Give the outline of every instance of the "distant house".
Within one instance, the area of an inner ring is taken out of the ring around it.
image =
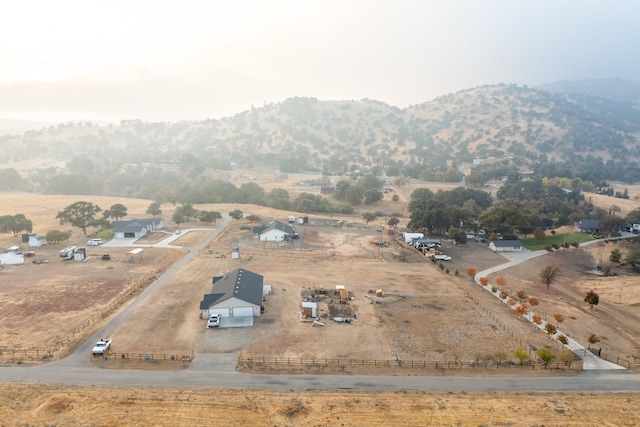
[[[46,243],[45,240],[44,236],[34,234],[30,234],[29,237],[28,241],[28,245],[31,247],[38,247],[42,246]]]
[[[221,276],[213,277],[213,286],[210,294],[205,294],[203,299],[200,303],[201,315],[203,319],[208,319],[211,314],[218,314],[222,317],[259,317],[261,313],[264,286],[263,281],[263,276],[241,268]]]
[[[153,218],[149,219],[136,219],[125,221],[113,221],[111,224],[111,228],[114,234],[114,239],[131,238],[140,238],[144,236],[149,232],[159,230],[164,227],[164,221],[159,218]]]
[[[24,263],[24,256],[21,252],[20,248],[17,246],[11,246],[3,251],[0,255],[0,265],[19,265]]]
[[[489,243],[490,249],[496,252],[507,252],[522,251],[522,243],[518,240],[494,240]]]
[[[595,219],[583,219],[574,224],[578,228],[580,232],[593,234],[599,232],[599,220]]]
[[[294,229],[292,226],[283,223],[279,221],[275,221],[272,225],[263,230],[259,234],[259,241],[283,241],[292,239],[294,234]]]

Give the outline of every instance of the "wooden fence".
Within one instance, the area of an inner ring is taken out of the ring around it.
[[[175,361],[190,361],[193,359],[193,355],[178,355],[156,354],[148,353],[144,354],[140,353],[111,353],[104,355],[95,355],[96,358],[100,357],[106,360],[111,359],[124,359],[143,360],[154,361],[152,360]]]
[[[563,362],[551,363],[545,366],[543,363],[532,362],[516,363],[508,361],[503,362],[487,361],[476,362],[450,361],[397,360],[390,359],[384,360],[347,359],[295,358],[285,358],[261,356],[239,356],[238,363],[257,364],[267,364],[297,366],[295,365],[349,367],[350,366],[357,367],[363,366],[372,367],[385,367],[441,370],[442,369],[567,369],[571,369],[571,364],[566,364]]]

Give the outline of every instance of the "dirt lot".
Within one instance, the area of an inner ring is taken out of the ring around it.
[[[0,385],[0,417],[5,425],[99,425],[103,426],[142,425],[188,426],[199,425],[245,425],[249,423],[259,426],[450,426],[557,426],[631,426],[640,423],[640,397],[636,394],[607,395],[583,393],[570,395],[554,393],[537,394],[515,393],[462,394],[444,393],[389,393],[313,392],[288,393],[241,391],[204,391],[192,390],[120,389],[96,387],[87,388],[73,387],[62,389],[43,386]]]

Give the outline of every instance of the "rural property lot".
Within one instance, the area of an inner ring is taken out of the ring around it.
[[[445,242],[443,251],[452,256],[452,261],[442,263],[442,269],[418,253],[408,251],[401,240],[384,235],[386,245],[381,248],[369,242],[380,239],[379,226],[358,223],[357,218],[311,218],[310,224],[296,226],[301,238],[283,245],[259,242],[249,229],[254,225],[245,220],[233,221],[224,232],[148,299],[112,336],[116,353],[167,354],[188,355],[199,352],[240,352],[247,357],[332,358],[377,360],[456,361],[479,361],[489,359],[499,350],[510,356],[515,348],[538,348],[548,345],[557,349],[559,345],[472,282],[464,273],[469,266],[479,270],[508,261],[482,244],[453,245]],[[5,346],[16,348],[47,348],[63,340],[69,350],[102,321],[103,312],[117,308],[116,298],[125,304],[138,290],[185,253],[176,249],[146,248],[141,258],[132,259],[126,255],[128,248],[109,248],[113,260],[107,263],[94,256],[84,263],[63,261],[56,256],[58,248],[45,247],[37,257],[49,257],[49,264],[32,264],[0,270],[0,280],[6,309],[0,331]],[[593,311],[581,301],[580,287],[585,287],[587,265],[571,269],[563,267],[560,281],[547,292],[536,276],[546,261],[576,265],[598,246],[552,254],[502,273],[510,295],[522,289],[541,300],[539,308],[548,317],[559,311],[567,318],[561,329],[584,344],[588,333],[597,333],[605,338],[601,344],[606,352],[633,361],[637,350],[637,280],[624,272],[613,278],[597,277],[602,303]],[[198,310],[199,300],[211,290],[211,277],[242,267],[263,275],[274,292],[266,298],[264,315],[256,319],[254,328],[207,330]],[[333,297],[321,302],[318,310],[324,327],[299,321],[301,294],[323,289],[330,295],[337,285],[345,285],[353,299],[340,305]],[[245,212],[260,215],[264,221],[286,218],[288,213],[255,206],[243,206]],[[192,246],[208,235],[203,230],[182,235],[174,244]],[[571,300],[554,292],[569,288],[565,283],[579,283]],[[238,206],[209,205],[198,208],[232,210]],[[229,255],[232,248],[240,248],[240,260],[233,260]],[[42,314],[56,313],[45,325],[38,321]],[[335,316],[353,319],[350,324],[331,322]],[[406,262],[393,259],[392,253],[407,253]],[[99,255],[107,248],[91,247],[90,255]],[[615,325],[597,323],[606,320],[615,321]],[[343,219],[347,226],[333,226]],[[146,243],[157,241],[151,236]],[[66,354],[64,349],[54,356]]]

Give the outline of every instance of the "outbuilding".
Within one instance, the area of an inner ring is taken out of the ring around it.
[[[19,247],[14,245],[4,250],[0,255],[0,265],[17,265],[24,264],[24,256],[21,251]]]
[[[34,234],[30,234],[28,239],[28,243],[29,247],[39,247],[43,246],[46,242],[44,236]]]
[[[213,284],[211,293],[205,294],[203,299],[200,303],[201,317],[207,320],[211,314],[218,314],[222,317],[259,317],[261,313],[263,298],[263,276],[241,268],[239,268],[229,273],[219,276],[213,277]]]

